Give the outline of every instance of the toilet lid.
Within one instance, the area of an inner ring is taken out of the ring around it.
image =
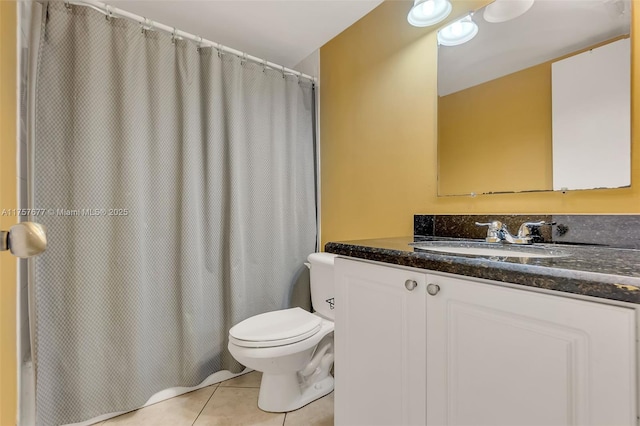
[[[251,317],[239,323],[230,329],[229,333],[231,341],[238,346],[253,347],[269,347],[295,343],[305,339],[317,333],[321,327],[322,319],[300,308],[289,309],[269,312]]]

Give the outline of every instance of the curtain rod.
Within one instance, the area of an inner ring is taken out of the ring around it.
[[[198,43],[201,46],[210,46],[216,48],[217,50],[233,54],[246,60],[262,64],[270,68],[283,72],[283,74],[289,74],[310,79],[313,83],[317,82],[317,78],[300,72],[269,61],[250,55],[245,52],[240,51],[186,32],[146,18],[96,0],[65,0],[66,4],[80,5],[90,7],[107,16],[118,16],[138,22],[143,28],[148,29],[154,28],[160,30],[170,33],[177,37],[191,40]]]

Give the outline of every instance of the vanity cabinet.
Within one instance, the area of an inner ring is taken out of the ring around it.
[[[440,290],[435,296],[427,295],[427,425],[636,425],[635,405],[635,310],[627,308],[475,282],[470,280],[427,274],[428,283],[439,286]]]
[[[337,258],[335,262],[336,282],[335,300],[340,300],[341,306],[336,308],[334,338],[336,349],[335,372],[336,376],[334,420],[336,425],[379,425],[424,424],[426,420],[424,408],[426,397],[426,309],[426,273],[399,269]]]
[[[507,287],[480,280],[338,258],[336,262],[336,362],[335,425],[342,425],[581,425],[636,425],[636,318],[634,309]]]

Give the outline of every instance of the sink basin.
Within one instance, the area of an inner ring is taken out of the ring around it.
[[[523,258],[549,258],[564,257],[568,255],[560,250],[553,248],[537,246],[527,246],[509,245],[498,243],[489,243],[474,241],[457,242],[447,241],[424,241],[410,244],[417,249],[435,252],[483,257],[498,257],[502,258],[506,257]]]

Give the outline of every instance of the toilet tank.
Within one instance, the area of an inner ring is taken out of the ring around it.
[[[307,259],[310,265],[310,289],[313,309],[321,316],[334,321],[334,264],[335,254],[325,253],[311,253]]]

